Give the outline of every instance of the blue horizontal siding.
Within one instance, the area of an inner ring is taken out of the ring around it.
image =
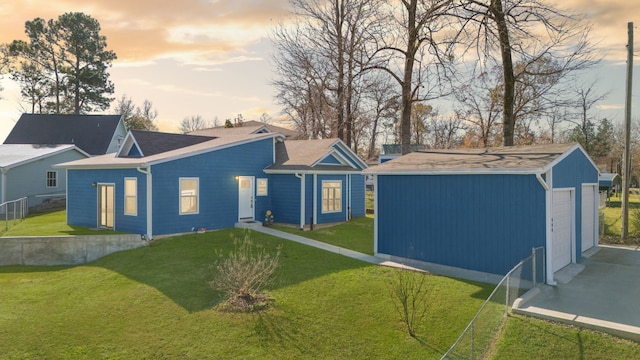
[[[79,226],[98,227],[97,219],[98,209],[97,200],[98,196],[97,187],[91,184],[96,183],[109,183],[115,185],[115,230],[129,233],[146,234],[146,176],[134,169],[111,169],[107,170],[68,170],[67,221],[70,225]],[[124,177],[133,177],[137,179],[137,216],[124,215]]]
[[[530,255],[532,247],[543,246],[545,242],[545,192],[534,175],[433,175],[429,176],[407,175],[386,176],[378,175],[378,252],[413,259],[496,274],[505,274],[522,259]]]
[[[365,216],[365,176],[358,174],[351,174],[351,213],[352,217],[360,217]]]
[[[576,149],[552,168],[552,180],[554,188],[573,188],[575,196],[575,206],[574,210],[575,228],[574,230],[576,242],[576,253],[575,255],[577,260],[581,258],[582,251],[581,247],[582,241],[582,210],[582,184],[598,184],[598,170],[589,160],[582,151]]]
[[[300,188],[301,180],[292,174],[273,174],[269,177],[271,184],[271,204],[275,222],[291,224],[300,224]]]
[[[270,138],[164,163],[152,166],[153,180],[153,206],[154,234],[166,234],[188,232],[195,228],[217,229],[233,227],[238,220],[238,183],[235,179],[236,176],[244,176],[265,177],[263,169],[271,164],[273,160],[273,140]],[[179,215],[179,181],[180,177],[190,177],[199,178],[199,214]],[[255,215],[256,219],[261,221],[265,211],[270,205],[270,196],[256,198],[256,208]]]
[[[327,157],[320,162],[320,164],[333,165],[339,165],[342,163],[334,156],[332,155]]]
[[[320,224],[346,221],[347,207],[347,175],[317,175],[317,214],[318,218],[317,223]],[[341,181],[341,212],[322,213],[322,181]]]

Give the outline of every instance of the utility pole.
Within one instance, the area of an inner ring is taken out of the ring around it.
[[[625,113],[625,137],[622,182],[622,228],[621,235],[622,239],[627,238],[628,234],[629,193],[629,183],[631,179],[630,174],[631,167],[630,162],[630,140],[631,118],[632,77],[633,65],[633,22],[628,22],[628,43],[627,48],[628,52],[627,67],[626,90]]]

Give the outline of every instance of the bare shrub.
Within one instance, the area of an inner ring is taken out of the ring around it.
[[[424,319],[428,309],[428,291],[426,281],[426,274],[419,272],[399,269],[394,271],[394,277],[389,285],[389,289],[393,302],[405,325],[410,336],[415,337],[417,325]]]
[[[253,242],[249,231],[245,231],[241,240],[232,235],[234,248],[226,257],[218,255],[222,258],[214,265],[214,279],[209,283],[212,288],[223,292],[224,298],[223,310],[227,311],[248,312],[265,309],[273,300],[261,291],[272,281],[273,275],[279,264],[280,248],[273,254],[269,252],[262,246]]]

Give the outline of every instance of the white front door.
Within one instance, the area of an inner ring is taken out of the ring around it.
[[[98,227],[104,228],[114,229],[115,201],[115,186],[112,184],[99,184],[97,188],[98,190]]]
[[[558,270],[570,264],[572,260],[572,243],[573,209],[572,192],[567,190],[553,191],[552,241],[552,270],[554,273]]]
[[[581,240],[582,247],[581,249],[583,252],[597,245],[596,241],[597,237],[597,207],[596,202],[598,198],[596,195],[597,190],[595,185],[582,185],[582,219],[581,234],[582,242]]]
[[[254,212],[254,177],[250,176],[239,176],[238,184],[239,186],[239,214],[238,216],[240,221],[254,220],[255,213]]]

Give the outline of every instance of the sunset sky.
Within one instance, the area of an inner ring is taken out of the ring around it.
[[[287,15],[288,0],[109,0],[5,0],[0,3],[0,43],[6,43],[16,39],[25,39],[24,22],[39,17],[50,20],[65,12],[80,11],[92,16],[100,22],[102,29],[101,34],[107,37],[108,48],[119,56],[109,71],[114,84],[117,98],[125,94],[141,105],[145,99],[151,100],[158,113],[157,124],[162,131],[176,131],[180,120],[190,115],[200,115],[207,120],[233,118],[241,113],[245,119],[258,119],[263,112],[278,119],[280,110],[273,101],[274,91],[269,84],[273,77],[270,59],[273,51],[267,36],[272,28]],[[574,6],[590,15],[594,24],[593,36],[606,59],[589,76],[598,81],[603,91],[610,91],[609,97],[600,104],[600,113],[618,123],[624,119],[624,93],[626,65],[627,22],[633,21],[636,26],[636,39],[640,39],[640,7],[634,0],[563,0],[561,5],[569,7]],[[4,139],[23,110],[19,97],[19,88],[5,76],[0,94],[0,140]],[[640,78],[637,70],[634,74],[634,104],[640,99]],[[640,41],[635,40],[636,54],[640,54]],[[634,114],[634,118],[640,119],[640,114]]]

